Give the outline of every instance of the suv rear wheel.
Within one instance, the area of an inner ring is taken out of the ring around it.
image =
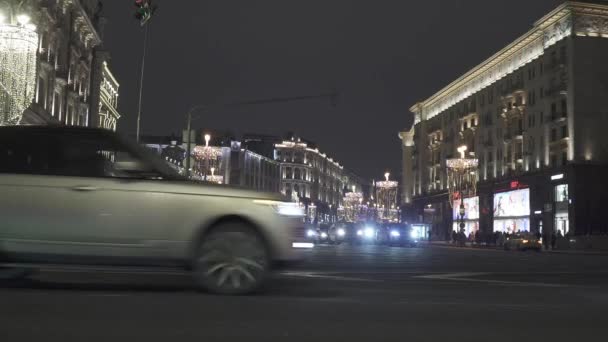
[[[244,224],[238,223],[227,223],[216,227],[205,237],[198,248],[194,262],[194,276],[197,284],[204,289],[217,294],[236,295],[251,293],[260,288],[264,281],[269,270],[269,253],[263,241],[257,233]]]

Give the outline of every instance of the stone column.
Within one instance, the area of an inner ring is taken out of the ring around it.
[[[414,180],[412,156],[413,156],[415,131],[413,127],[410,131],[400,132],[399,136],[402,141],[402,182],[401,180],[402,188],[402,205],[412,205],[413,188]]]

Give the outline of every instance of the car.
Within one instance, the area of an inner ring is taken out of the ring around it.
[[[387,244],[390,246],[403,246],[414,247],[418,246],[419,238],[415,230],[413,230],[411,226],[406,224],[391,223],[386,225],[387,235]]]
[[[327,244],[331,242],[330,239],[330,225],[326,224],[320,224],[318,229],[317,230],[317,243],[322,244]]]
[[[377,241],[377,236],[378,228],[376,224],[371,222],[361,222],[356,225],[356,236],[354,242],[357,244],[375,244]]]
[[[514,235],[506,239],[503,246],[505,250],[512,250],[525,251],[529,250],[542,251],[542,240],[531,234],[514,234]]]
[[[275,266],[300,261],[314,244],[306,240],[303,211],[299,205],[285,201],[281,195],[257,193],[248,190],[188,181],[177,174],[161,159],[146,149],[107,130],[71,127],[0,126],[0,261],[4,274],[13,277],[27,275],[22,269],[43,268],[50,264],[62,266],[83,265],[93,267],[169,267],[188,271],[199,288],[217,294],[244,294],[259,290]]]
[[[329,232],[329,240],[330,244],[339,245],[346,241],[349,230],[349,228],[348,224],[342,222],[338,222],[330,227]]]

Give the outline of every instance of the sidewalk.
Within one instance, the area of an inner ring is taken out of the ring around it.
[[[483,245],[479,245],[470,242],[466,242],[464,247],[460,247],[450,241],[421,241],[420,244],[427,246],[433,246],[446,248],[467,249],[497,250],[503,250],[502,246]],[[608,256],[608,251],[604,250],[582,249],[563,249],[547,250],[543,249],[542,252],[545,253],[559,254],[582,255],[595,255]]]

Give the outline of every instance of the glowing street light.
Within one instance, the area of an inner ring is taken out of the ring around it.
[[[211,135],[209,134],[205,134],[204,136],[206,147],[210,146],[209,145],[209,143],[211,139]]]
[[[16,18],[17,22],[22,26],[24,26],[31,22],[29,21],[31,20],[30,16],[29,16],[25,14],[19,14],[21,15],[17,15]]]

